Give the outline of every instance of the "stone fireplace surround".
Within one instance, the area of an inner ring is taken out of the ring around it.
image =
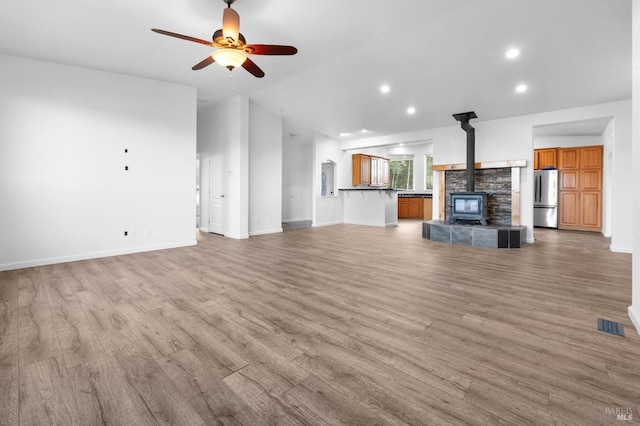
[[[456,225],[445,222],[449,212],[449,192],[464,192],[466,181],[466,164],[434,165],[434,177],[439,183],[439,191],[438,220],[423,222],[423,238],[435,241],[495,248],[520,248],[526,243],[526,227],[520,225],[520,169],[526,166],[526,160],[507,161],[476,163],[476,190],[489,193],[488,211],[490,226],[474,225]]]
[[[490,224],[499,225],[511,225],[511,168],[493,168],[491,169],[481,169],[475,171],[475,190],[478,192],[484,192],[488,194],[487,201],[487,213]],[[466,180],[467,176],[465,170],[447,170],[445,173],[445,197],[446,195],[445,206],[446,212],[445,217],[449,218],[451,214],[451,193],[466,192]]]

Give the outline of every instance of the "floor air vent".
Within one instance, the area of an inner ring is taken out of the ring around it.
[[[598,330],[607,333],[615,335],[624,337],[624,332],[623,325],[620,323],[600,318],[598,318]]]

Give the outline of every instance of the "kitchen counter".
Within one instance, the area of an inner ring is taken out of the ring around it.
[[[433,195],[430,191],[429,193],[425,192],[399,192],[398,195],[399,198],[433,198]]]
[[[352,188],[340,188],[339,191],[393,191],[397,192],[398,191],[387,187],[354,187]]]
[[[387,188],[366,187],[362,188],[354,188],[338,189],[343,202],[344,212],[344,223],[382,227],[394,226],[398,226],[398,203],[397,190]]]

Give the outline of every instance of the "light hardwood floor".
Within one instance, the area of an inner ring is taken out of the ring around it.
[[[345,225],[303,229],[237,241],[213,235],[199,235],[199,246],[70,263],[0,273],[0,423],[11,425],[53,424],[70,425],[224,424],[235,425],[487,425],[562,424],[579,425],[638,424],[640,415],[640,339],[626,316],[631,297],[631,255],[610,253],[607,239],[596,233],[536,230],[537,243],[509,251],[434,243],[421,239],[421,221],[402,221],[401,226],[387,229]],[[627,336],[622,338],[597,332],[597,317],[623,322]],[[631,422],[616,421],[616,413],[633,414]]]

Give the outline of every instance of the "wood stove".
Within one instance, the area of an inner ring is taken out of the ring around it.
[[[485,226],[488,224],[488,216],[487,212],[488,198],[488,194],[483,192],[458,192],[449,194],[451,198],[450,211],[450,223],[473,224],[479,223]]]

